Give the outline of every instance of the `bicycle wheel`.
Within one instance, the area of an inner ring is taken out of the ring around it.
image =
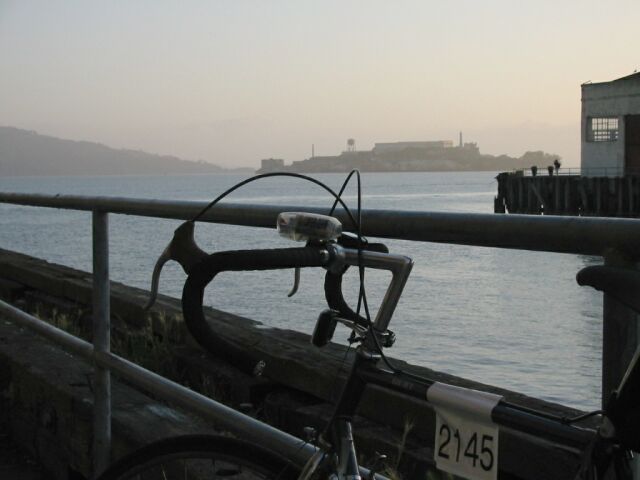
[[[257,480],[285,480],[298,478],[299,470],[286,460],[268,451],[257,445],[227,437],[219,437],[207,435],[189,435],[162,440],[144,447],[124,457],[112,465],[100,476],[98,480],[193,480],[208,479]]]

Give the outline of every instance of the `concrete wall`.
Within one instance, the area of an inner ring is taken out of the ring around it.
[[[624,172],[625,160],[625,138],[624,115],[631,114],[640,114],[640,73],[632,76],[610,82],[582,85],[581,149],[581,166],[585,176],[613,176],[620,175]],[[619,124],[619,134],[617,141],[587,142],[588,117],[617,117]]]

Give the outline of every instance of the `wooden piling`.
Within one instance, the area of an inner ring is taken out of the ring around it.
[[[523,182],[520,181],[516,183],[517,187],[518,195],[518,201],[516,205],[516,213],[523,213],[523,209],[522,208],[524,201],[524,189]]]
[[[623,216],[624,214],[624,183],[620,182],[617,189],[617,206],[618,216]]]

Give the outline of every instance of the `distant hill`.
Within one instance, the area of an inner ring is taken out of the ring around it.
[[[202,161],[188,161],[172,156],[150,154],[141,151],[111,148],[98,143],[68,140],[42,135],[35,132],[11,127],[0,127],[0,176],[95,175],[159,174],[218,173],[236,172],[251,173],[252,169],[236,169],[230,170]]]

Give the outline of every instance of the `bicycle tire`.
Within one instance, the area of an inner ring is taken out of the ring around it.
[[[175,480],[216,479],[220,478],[236,480],[282,480],[297,479],[300,470],[285,459],[269,451],[258,445],[228,437],[205,435],[189,435],[169,438],[150,444],[118,460],[99,476],[97,480]]]

